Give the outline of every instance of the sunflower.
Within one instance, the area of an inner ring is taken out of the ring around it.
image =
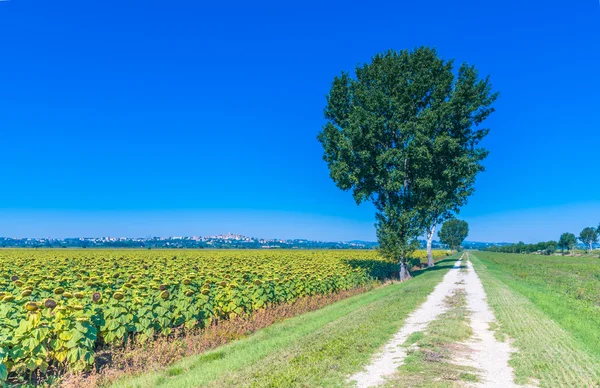
[[[57,306],[57,302],[53,299],[51,298],[49,298],[45,300],[44,305],[46,308],[53,309]]]
[[[102,299],[102,294],[99,292],[94,292],[92,295],[92,301],[95,303],[99,303]]]

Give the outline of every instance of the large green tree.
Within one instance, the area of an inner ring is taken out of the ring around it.
[[[585,227],[581,232],[579,238],[579,240],[589,248],[588,252],[592,252],[593,248],[593,244],[598,242],[598,233],[596,229],[592,227]]]
[[[490,106],[496,98],[488,79],[479,79],[475,68],[464,63],[454,74],[452,61],[442,61],[434,49],[423,47],[410,51],[390,51],[374,56],[371,62],[357,67],[353,76],[345,72],[335,78],[327,98],[325,117],[327,121],[318,137],[324,149],[324,159],[328,165],[331,177],[339,188],[351,191],[356,202],[372,201],[378,212],[377,226],[379,239],[394,228],[399,235],[388,240],[385,251],[398,256],[401,279],[408,278],[408,271],[404,271],[412,241],[426,230],[435,230],[435,225],[457,211],[472,191],[474,176],[482,169],[480,162],[488,153],[478,145],[489,130],[476,128],[493,110]]]
[[[448,245],[451,249],[455,250],[459,249],[461,245],[468,235],[469,231],[468,222],[456,219],[452,219],[445,222],[439,232],[438,235],[440,239],[443,243]]]
[[[558,247],[561,248],[561,249],[564,254],[564,250],[572,251],[576,245],[577,244],[577,240],[576,236],[572,233],[570,233],[566,232],[561,235],[558,243]]]
[[[468,198],[473,192],[476,175],[484,170],[482,163],[489,152],[478,144],[489,133],[489,129],[479,127],[494,110],[491,106],[499,94],[492,93],[489,77],[480,81],[475,67],[462,64],[455,80],[452,73],[452,61],[446,62],[442,72],[438,73],[436,82],[444,90],[443,103],[433,108],[431,114],[424,119],[424,126],[427,130],[427,156],[429,175],[425,180],[430,184],[424,194],[430,204],[423,215],[426,227],[428,266],[434,265],[431,247],[436,228],[441,223],[459,213],[460,208],[466,204]]]

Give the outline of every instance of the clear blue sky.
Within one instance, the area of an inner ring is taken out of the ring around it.
[[[563,231],[577,232],[600,221],[600,5],[597,0],[559,1],[483,1],[295,2],[245,2],[153,1],[51,1],[12,0],[0,2],[0,165],[3,171],[0,192],[0,236],[203,235],[230,231],[265,237],[297,237],[331,239],[375,239],[371,205],[356,206],[349,193],[339,191],[330,180],[316,136],[323,122],[322,111],[331,81],[342,70],[350,70],[382,50],[434,45],[443,57],[475,64],[501,94],[489,124],[487,171],[478,178],[476,193],[459,215],[471,223],[471,240],[504,241],[554,239]]]

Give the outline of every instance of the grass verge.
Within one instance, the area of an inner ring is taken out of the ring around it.
[[[568,304],[557,292],[544,292],[546,286],[535,282],[527,283],[526,277],[514,277],[508,268],[489,259],[486,253],[471,254],[471,260],[486,290],[488,302],[494,313],[498,322],[496,333],[500,336],[506,335],[514,341],[513,346],[519,350],[512,355],[510,362],[514,369],[517,382],[523,384],[535,384],[541,387],[600,387],[600,358],[594,349],[596,345],[585,344],[582,338],[586,319],[593,319],[598,312],[591,311],[586,314],[581,311],[578,319],[583,322],[570,325],[563,319],[559,325],[560,315],[573,316]],[[537,272],[545,269],[537,267]],[[599,330],[590,327],[589,330]]]
[[[478,252],[477,256],[485,265],[488,271],[512,289],[525,296],[557,323],[587,346],[590,350],[600,357],[600,283],[600,259],[587,257],[572,257],[508,254],[502,254],[486,252]]]
[[[386,387],[423,387],[434,388],[464,386],[465,382],[472,383],[478,380],[475,369],[469,367],[453,364],[452,359],[455,353],[465,351],[460,343],[469,339],[472,335],[472,330],[469,324],[466,302],[466,292],[459,287],[452,296],[446,297],[445,302],[448,310],[433,321],[429,323],[425,332],[417,332],[410,336],[404,345],[409,349],[403,364],[395,375],[388,380]]]
[[[154,387],[158,386],[183,387],[213,386],[218,387],[237,386],[269,387],[294,386],[346,386],[346,378],[369,362],[372,354],[395,334],[410,312],[423,303],[428,295],[452,266],[457,256],[439,262],[434,268],[416,273],[414,278],[408,282],[391,284],[341,301],[319,310],[286,320],[261,330],[249,337],[218,348],[204,354],[183,359],[168,368],[118,381],[114,386],[123,387]]]

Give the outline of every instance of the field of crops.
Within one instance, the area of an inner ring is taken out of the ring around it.
[[[158,335],[170,335],[174,329],[189,329],[200,328],[219,320],[246,314],[273,304],[292,301],[305,296],[330,293],[358,287],[374,280],[392,276],[397,270],[395,263],[383,259],[374,251],[204,251],[82,250],[15,250],[0,250],[0,381],[6,380],[8,374],[26,375],[36,370],[44,371],[51,367],[60,369],[83,370],[94,364],[94,351],[99,347],[122,344],[133,339],[147,341]],[[445,256],[446,252],[437,252],[437,256]]]

